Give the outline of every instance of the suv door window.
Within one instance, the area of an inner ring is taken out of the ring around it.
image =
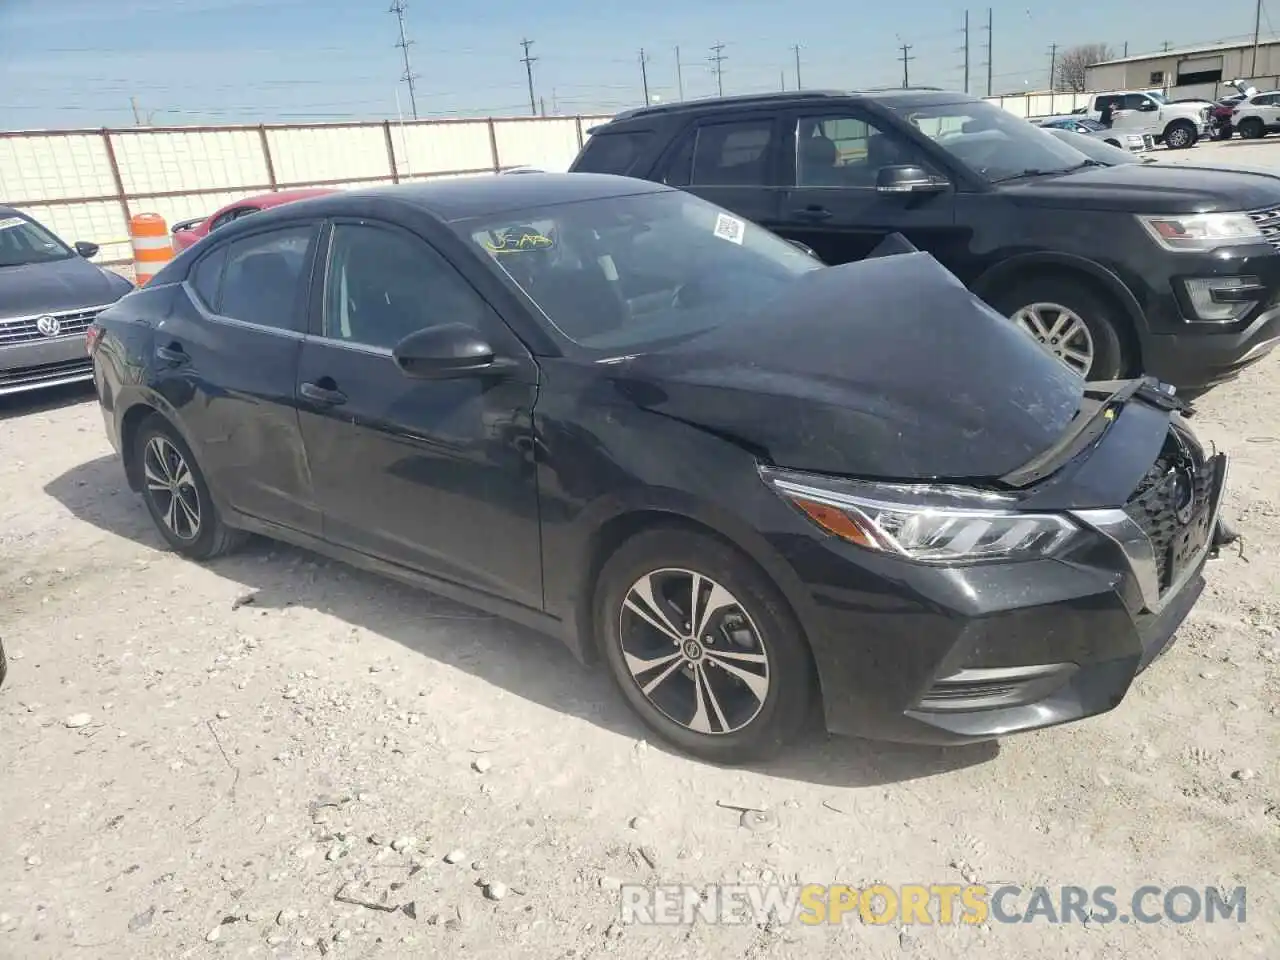
[[[573,167],[575,172],[605,173],[619,175],[627,174],[639,158],[641,151],[653,136],[652,131],[637,130],[633,131],[612,132],[604,131],[591,136]]]
[[[702,125],[687,135],[671,156],[663,182],[673,186],[770,186],[769,162],[775,125],[773,117],[754,117],[746,120]]]
[[[802,187],[839,187],[874,188],[879,170],[884,167],[905,164],[926,165],[922,152],[907,139],[895,133],[886,133],[857,115],[836,115],[799,117],[796,130],[796,185]],[[948,131],[924,131],[933,137]],[[935,126],[946,121],[928,120]]]
[[[302,331],[305,281],[309,273],[312,241],[316,231],[312,225],[288,227],[254,235],[234,242],[229,247],[218,309],[219,314],[240,321],[283,330]]]
[[[491,334],[488,305],[442,256],[424,242],[406,234],[376,226],[340,223],[334,226],[326,283],[323,335],[335,340],[390,350],[409,334],[433,325],[452,322],[466,323]]]

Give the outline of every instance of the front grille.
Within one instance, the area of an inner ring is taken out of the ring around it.
[[[1270,208],[1251,212],[1248,215],[1259,228],[1267,241],[1276,249],[1280,249],[1280,208]]]
[[[1208,534],[1206,527],[1210,523],[1214,475],[1198,444],[1175,427],[1170,430],[1160,454],[1126,504],[1125,513],[1139,526],[1150,541],[1156,563],[1159,589],[1162,595],[1182,572],[1182,568],[1198,554],[1198,548]],[[1191,498],[1189,510],[1179,517],[1178,504],[1182,496],[1181,483],[1189,484]]]
[[[75,378],[87,378],[92,376],[92,362],[87,358],[9,369],[0,368],[0,393],[30,389]]]
[[[60,312],[13,319],[0,319],[0,346],[4,346],[83,335],[96,316],[105,307],[95,307],[78,311]],[[46,316],[52,318],[56,325],[52,326],[46,321],[45,326],[52,331],[47,334],[41,330],[41,321]]]

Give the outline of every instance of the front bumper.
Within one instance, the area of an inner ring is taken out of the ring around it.
[[[826,725],[831,732],[884,740],[945,744],[974,742],[1061,724],[1106,712],[1121,703],[1133,679],[1169,647],[1175,632],[1199,598],[1225,488],[1226,458],[1222,454],[1205,462],[1213,472],[1210,492],[1178,542],[1177,573],[1162,589],[1150,543],[1115,517],[1124,511],[1079,511],[1076,516],[1094,534],[1062,559],[957,568],[927,568],[861,552],[857,564],[835,563],[833,555],[858,548],[832,540],[794,545],[789,561],[811,589],[806,621],[822,688]],[[892,592],[874,589],[877,583],[893,583]],[[915,594],[905,600],[904,585]]]
[[[83,333],[7,346],[0,343],[0,396],[92,380],[92,369]]]

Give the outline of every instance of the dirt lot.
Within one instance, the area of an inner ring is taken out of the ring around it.
[[[1119,710],[1075,726],[966,749],[936,750],[812,736],[786,759],[750,770],[713,769],[649,743],[600,673],[582,669],[555,643],[468,609],[266,541],[205,568],[168,555],[105,442],[98,411],[82,392],[0,406],[0,634],[13,662],[0,704],[0,958],[406,957],[439,956],[572,958],[953,957],[972,949],[996,957],[1269,958],[1280,956],[1280,367],[1275,358],[1202,401],[1198,429],[1234,456],[1228,508],[1245,533],[1244,546],[1211,565],[1209,588],[1173,650],[1140,679]],[[817,882],[1111,884],[1125,895],[1140,884],[1248,887],[1248,922],[941,927],[744,925],[643,928],[618,924],[618,881],[727,882],[764,877]],[[724,805],[766,809],[775,815],[755,830]],[[502,900],[487,899],[483,883],[506,885]]]

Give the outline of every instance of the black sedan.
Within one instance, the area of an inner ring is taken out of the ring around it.
[[[290,205],[234,224],[171,262],[148,287],[103,313],[89,337],[106,429],[165,540],[178,552],[201,561],[231,548],[246,531],[286,540],[502,614],[561,638],[581,660],[603,659],[627,700],[653,731],[692,754],[727,763],[762,757],[792,741],[817,702],[831,731],[878,738],[959,743],[1070,721],[1116,707],[1136,674],[1164,649],[1200,593],[1223,488],[1226,458],[1205,453],[1170,395],[1147,379],[1090,386],[980,301],[926,253],[908,252],[829,269],[789,243],[698,198],[660,185],[610,176],[525,174],[355,191]]]

